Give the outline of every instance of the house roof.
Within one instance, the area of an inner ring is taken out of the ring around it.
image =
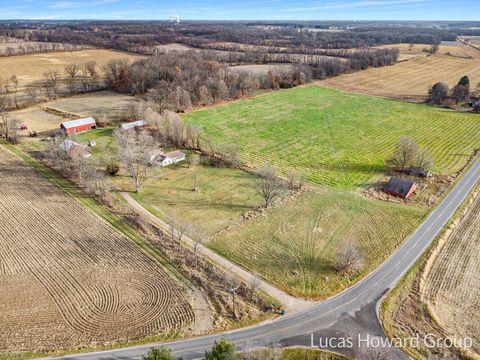
[[[174,159],[179,157],[183,157],[187,155],[186,154],[179,150],[175,150],[164,154],[164,156],[170,158]]]
[[[146,125],[146,121],[144,120],[138,120],[136,121],[125,123],[122,124],[121,127],[123,130],[128,130],[132,129],[136,127],[144,126]]]
[[[86,117],[88,118],[85,118],[74,120],[64,122],[61,124],[65,129],[72,128],[79,126],[92,124],[96,124],[95,120],[91,117]]]
[[[406,196],[410,191],[415,184],[415,182],[395,177],[392,177],[384,187],[384,191],[387,191]]]
[[[80,145],[78,144],[74,144],[67,152],[67,156],[71,158],[77,157],[81,157],[86,158],[91,156],[91,154],[84,148]]]
[[[72,146],[77,145],[78,145],[77,143],[71,140],[67,139],[66,139],[59,145],[60,149],[64,150],[65,151],[69,150]]]

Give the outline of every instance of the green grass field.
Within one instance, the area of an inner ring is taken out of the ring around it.
[[[210,166],[208,159],[202,159],[201,164],[189,168],[186,162],[177,165],[163,168],[155,167],[150,168],[149,177],[143,185],[140,194],[133,193],[134,189],[133,183],[126,170],[122,168],[119,174],[111,178],[114,188],[125,191],[130,191],[132,196],[147,209],[165,221],[170,213],[174,213],[176,216],[202,230],[209,235],[224,229],[237,220],[246,212],[261,204],[261,199],[254,189],[254,185],[257,180],[255,176],[241,170]],[[86,144],[89,140],[96,139],[97,145],[91,149],[93,157],[98,160],[104,166],[115,157],[116,145],[112,135],[113,128],[105,128],[91,131],[78,135],[75,139]],[[197,178],[198,191],[193,191],[193,175]]]
[[[164,168],[154,173],[152,178],[146,181],[140,194],[130,193],[135,199],[151,212],[166,221],[168,216],[172,211],[177,217],[203,231],[207,235],[211,235],[227,227],[239,219],[243,214],[261,204],[261,199],[254,189],[257,178],[241,170],[214,167],[207,164],[199,165],[189,168],[184,163],[168,168]],[[193,191],[193,178],[194,174],[197,178],[198,191]]]
[[[221,254],[258,273],[277,286],[295,295],[313,298],[324,298],[351,284],[369,272],[393,252],[421,221],[426,210],[404,205],[398,205],[365,198],[358,194],[335,190],[324,190],[318,193],[305,193],[298,198],[282,206],[270,208],[265,215],[241,225],[232,231],[228,231],[214,238],[208,245]],[[361,249],[364,265],[361,271],[349,277],[341,277],[334,271],[332,266],[339,243],[344,241],[352,241]]]
[[[257,167],[269,162],[286,175],[293,170],[298,171],[314,184],[322,184],[346,189],[360,186],[385,169],[384,161],[392,152],[401,136],[413,136],[421,146],[429,149],[436,163],[435,171],[449,174],[458,171],[475,148],[480,148],[480,116],[473,114],[463,114],[443,109],[351,93],[311,85],[292,89],[279,91],[256,97],[192,112],[183,116],[185,120],[202,126],[206,134],[213,137],[220,148],[226,143],[238,143],[241,147],[243,160],[248,164]]]

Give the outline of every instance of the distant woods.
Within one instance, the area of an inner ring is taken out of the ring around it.
[[[168,22],[107,22],[98,21],[86,23],[67,23],[43,25],[36,28],[34,24],[28,35],[30,40],[57,42],[67,42],[75,44],[86,44],[101,47],[112,47],[120,50],[137,51],[142,47],[146,48],[162,44],[181,43],[198,48],[232,51],[243,51],[241,44],[268,47],[274,52],[293,52],[303,54],[313,54],[332,49],[350,49],[398,43],[438,44],[442,41],[454,41],[458,35],[478,35],[475,31],[464,29],[438,29],[427,26],[401,25],[397,26],[385,23],[345,23],[337,24],[337,31],[327,31],[333,23],[303,24],[287,23],[283,24],[253,23],[235,23],[231,22],[219,23],[183,23],[178,27],[171,26]],[[8,24],[0,28],[0,35],[20,37],[26,33],[22,24]],[[44,29],[48,26],[48,32]]]
[[[23,55],[35,54],[39,53],[58,52],[63,51],[67,52],[72,51],[77,51],[85,49],[92,48],[92,46],[66,43],[35,42],[21,41],[18,39],[9,38],[5,37],[0,37],[0,57],[5,57]]]
[[[130,64],[125,60],[113,60],[104,67],[107,86],[112,90],[144,96],[144,98],[161,106],[161,108],[181,112],[185,111],[196,105],[210,105],[221,101],[235,99],[252,95],[258,90],[265,89],[289,88],[308,83],[313,79],[319,79],[374,66],[385,66],[396,62],[397,52],[391,49],[359,51],[351,55],[347,62],[336,59],[324,58],[310,64],[291,64],[290,68],[279,68],[264,74],[254,74],[250,72],[238,70],[221,62],[217,55],[207,52],[178,52],[174,51],[161,55],[152,57]]]

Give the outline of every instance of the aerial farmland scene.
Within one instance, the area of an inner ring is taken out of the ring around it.
[[[146,1],[106,0],[94,1],[21,0],[0,3],[0,360],[43,359],[239,360],[442,359],[480,359],[480,5],[476,1],[412,0],[377,1],[277,0],[214,2],[210,0]]]

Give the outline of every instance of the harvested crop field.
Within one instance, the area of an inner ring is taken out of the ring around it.
[[[480,278],[479,274],[480,264],[480,196],[477,196],[467,213],[452,233],[436,259],[428,275],[423,292],[423,299],[432,312],[433,316],[446,332],[458,339],[473,338],[473,349],[480,357],[480,319],[478,315],[480,307]]]
[[[385,162],[402,136],[415,137],[420,146],[428,148],[436,163],[435,172],[451,174],[461,169],[480,142],[480,118],[474,114],[463,114],[447,110],[340,91],[312,85],[286,90],[281,90],[252,98],[191,112],[183,116],[184,120],[200,125],[210,135],[221,151],[224,144],[236,143],[240,146],[242,159],[251,167],[261,167],[267,162],[274,166],[285,176],[296,170],[312,183],[342,188],[353,188],[363,185],[385,169]]]
[[[170,274],[137,247],[125,236],[119,233],[24,163],[1,149],[0,154],[0,222],[2,229],[0,236],[0,353],[24,351],[44,351],[100,344],[108,342],[133,340],[181,329],[194,321],[194,314],[180,287]]]
[[[106,91],[90,94],[80,95],[61,99],[44,104],[42,107],[46,109],[51,109],[55,111],[78,114],[83,117],[91,116],[102,122],[108,123],[114,121],[129,120],[129,109],[139,103],[138,99],[132,96],[124,95]]]
[[[289,71],[294,67],[290,64],[265,64],[263,65],[245,65],[233,66],[229,68],[232,71],[241,72],[245,72],[249,73],[253,75],[264,75],[271,71],[273,72],[278,71]]]
[[[392,66],[377,68],[373,68],[320,81],[321,85],[343,90],[380,96],[417,101],[422,101],[426,98],[429,87],[438,82],[445,82],[452,88],[462,76],[469,75],[471,84],[477,85],[480,81],[480,51],[470,47],[450,46],[441,46],[437,54],[430,56],[417,55],[410,60],[398,63]]]
[[[418,335],[422,338],[429,334],[430,345],[434,339],[455,339],[455,344],[460,346],[465,339],[472,339],[471,347],[467,350],[446,346],[441,342],[436,346],[429,347],[421,340],[418,346],[405,348],[412,358],[460,358],[477,359],[480,355],[480,319],[477,314],[480,307],[480,284],[478,260],[480,256],[480,198],[477,187],[476,197],[473,193],[467,205],[440,238],[436,245],[387,297],[382,313],[382,321],[389,337],[407,338]]]
[[[279,206],[275,206],[269,209],[262,215],[231,230],[214,237],[208,246],[226,257],[259,274],[275,285],[294,295],[318,299],[327,297],[350,285],[372,270],[392,252],[419,223],[426,212],[417,208],[390,204],[374,200],[369,200],[359,195],[340,191],[325,190],[314,193],[308,192]],[[363,265],[360,270],[351,276],[341,276],[334,271],[335,254],[347,242],[360,250]]]
[[[80,64],[84,64],[90,61],[95,61],[99,67],[99,71],[101,66],[106,64],[113,59],[126,58],[132,61],[143,58],[143,56],[112,50],[97,49],[93,50],[84,50],[72,52],[57,52],[37,54],[25,55],[10,57],[0,58],[0,77],[6,78],[16,74],[19,82],[19,88],[26,86],[43,79],[43,73],[48,70],[53,69],[59,71],[62,76],[64,75],[64,69],[65,65],[75,63]]]
[[[399,50],[399,57],[398,61],[406,61],[412,59],[416,57],[426,57],[430,54],[427,52],[432,46],[428,44],[413,44],[401,43],[399,44],[385,45],[374,47],[377,48],[395,48]],[[468,57],[472,55],[470,50],[466,45],[461,42],[457,41],[458,42],[452,42],[444,43],[439,46],[438,54],[445,54],[449,53],[454,56],[464,57]]]

